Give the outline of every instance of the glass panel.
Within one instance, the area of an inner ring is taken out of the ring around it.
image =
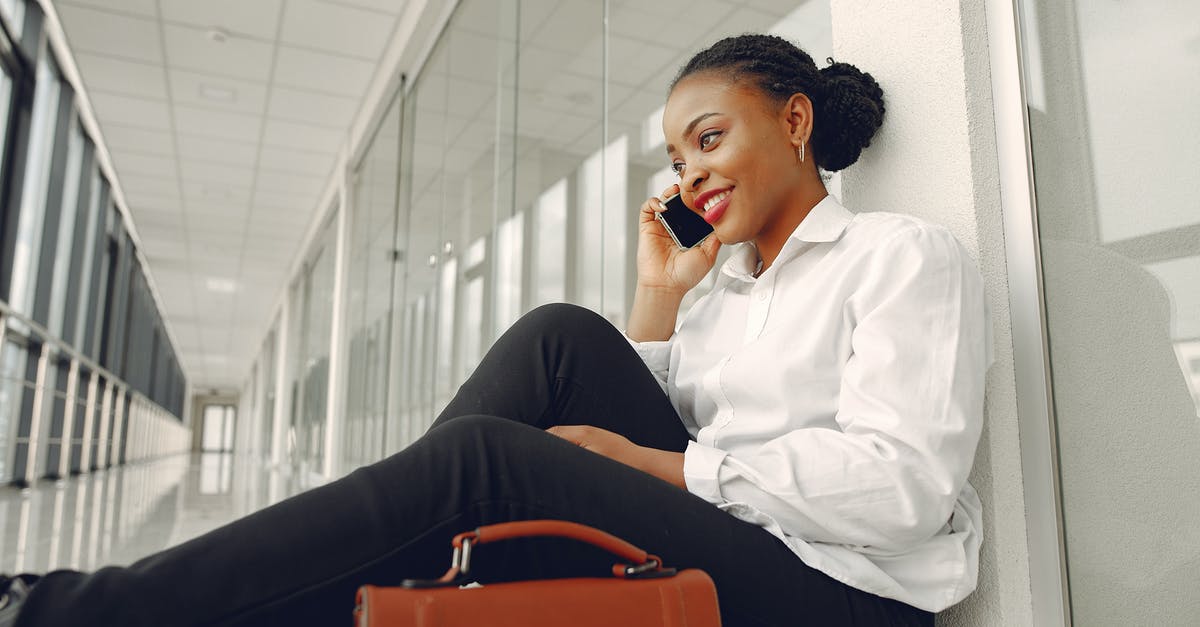
[[[96,232],[100,219],[102,178],[99,170],[95,170],[85,177],[90,187],[87,206],[82,209],[87,215],[76,217],[86,222],[83,238],[77,247],[82,255],[79,286],[78,312],[68,312],[68,320],[74,315],[75,327],[72,336],[80,350],[85,351],[89,349],[86,343],[85,327],[90,317],[86,314],[92,307],[92,281],[95,253],[92,249],[96,242]]]
[[[303,343],[305,319],[304,295],[307,288],[307,269],[302,269],[299,276],[290,287],[286,339],[284,356],[286,360],[284,412],[287,421],[284,436],[282,456],[286,457],[290,462],[298,464],[297,438],[302,409],[301,380],[305,360]]]
[[[12,459],[14,452],[17,428],[26,390],[24,383],[24,368],[26,361],[26,353],[25,348],[11,341],[5,341],[0,352],[0,482],[7,483],[14,478]]]
[[[262,374],[262,389],[263,399],[260,405],[262,418],[260,439],[261,451],[268,460],[274,452],[274,429],[276,398],[276,378],[277,366],[276,343],[278,323],[275,323],[269,333],[265,342],[261,360]]]
[[[54,257],[49,314],[49,330],[54,337],[62,338],[64,330],[65,303],[67,294],[67,275],[70,265],[72,248],[77,244],[73,242],[79,197],[84,140],[83,132],[78,118],[72,114],[69,129],[68,146],[66,170],[64,175],[56,253]]]
[[[5,146],[8,130],[9,111],[12,103],[12,81],[6,69],[0,67],[0,100],[0,120],[5,121],[0,126],[0,147]],[[0,149],[0,171],[5,171],[4,151]]]
[[[531,245],[531,263],[536,264],[532,274],[539,283],[521,311],[552,300],[574,302],[598,311],[604,310],[605,173],[603,165],[605,106],[605,3],[570,3],[526,2],[522,4],[517,125],[517,187],[516,210],[533,214],[532,231],[540,235]],[[556,267],[562,274],[560,283],[552,277]],[[544,276],[555,282],[545,287],[540,282]],[[624,269],[626,260],[620,260],[613,268]],[[613,208],[613,214],[624,214],[623,208]]]
[[[533,306],[556,302],[564,302],[566,295],[566,281],[565,266],[567,254],[566,240],[567,204],[567,180],[563,178],[553,184],[537,199],[533,213],[536,226],[536,235],[529,243],[534,256],[533,288],[535,292]]]
[[[539,0],[505,3],[463,0],[405,99],[401,138],[399,213],[396,247],[402,254],[394,286],[396,307],[390,348],[389,416],[396,416],[400,426],[387,429],[387,450],[396,450],[418,435],[473,369],[495,338],[523,313],[542,303],[565,301],[589,306],[622,327],[635,285],[636,210],[649,194],[657,194],[675,179],[668,169],[660,127],[666,88],[675,71],[694,50],[727,34],[769,30],[797,40],[816,58],[829,57],[831,44],[828,2],[706,3],[704,12],[683,0],[648,3],[619,0],[568,3]],[[354,363],[363,362],[368,344],[354,334],[347,345]],[[663,38],[661,25],[681,21],[689,37]],[[356,189],[379,186],[364,164]],[[356,387],[347,403],[365,402],[373,393]],[[353,286],[360,280],[366,269],[354,265],[350,275]],[[384,269],[388,261],[375,255],[366,265]],[[346,446],[366,432],[354,428]],[[365,376],[350,385],[370,386]]]
[[[209,405],[204,408],[203,419],[202,442],[202,450],[207,451],[218,451],[222,450],[223,442],[223,431],[225,424],[225,420],[224,407],[217,405]]]
[[[308,463],[313,471],[322,469],[325,433],[328,386],[328,371],[333,301],[334,239],[336,231],[336,220],[331,219],[317,241],[315,254],[311,261],[305,295],[303,362],[301,377],[302,410],[297,430],[297,449],[301,460]]]
[[[1200,145],[1179,139],[1200,136],[1200,123],[1191,104],[1200,98],[1200,46],[1197,39],[1200,5],[1023,0],[1027,87],[1061,484],[1071,608],[1077,626],[1193,624],[1200,609],[1194,574],[1200,571],[1200,467],[1194,460],[1200,441],[1200,219],[1195,199],[1200,195]]]
[[[47,422],[42,430],[44,457],[43,471],[43,476],[58,478],[61,456],[66,454],[65,415],[67,406],[70,360],[64,360],[59,356],[52,356],[48,365],[45,386],[46,395],[43,402],[48,403],[49,407],[43,411],[43,420]]]
[[[50,163],[53,150],[60,87],[57,72],[44,56],[37,68],[34,107],[28,151],[28,158],[23,185],[13,265],[9,304],[17,311],[27,315],[32,314],[33,301],[38,259],[41,246]]]
[[[347,326],[347,386],[342,459],[342,468],[350,468],[380,459],[384,453],[391,334],[393,289],[398,258],[396,239],[401,104],[398,97],[391,105],[354,176],[354,194],[348,222],[350,230],[348,256],[346,314]]]
[[[6,20],[9,31],[14,38],[20,38],[23,29],[25,13],[25,2],[29,0],[0,0],[0,12]]]
[[[407,98],[403,134],[403,173],[399,249],[405,252],[397,293],[398,311],[403,312],[392,350],[399,353],[399,365],[389,386],[398,391],[393,403],[403,422],[399,429],[389,429],[389,449],[402,446],[422,432],[462,379],[456,376],[472,369],[496,330],[496,315],[510,318],[522,310],[524,222],[514,216],[513,197],[517,3],[463,2]],[[508,246],[502,269],[494,263],[496,223],[513,219],[504,242]],[[494,281],[505,280],[500,312],[494,299],[502,297]]]
[[[522,312],[522,285],[524,213],[518,213],[500,222],[496,230],[494,267],[495,275],[493,280],[495,304],[493,308],[494,322],[492,333],[493,337],[498,337],[519,318]]]
[[[83,447],[83,438],[89,418],[89,395],[92,391],[91,380],[94,375],[81,369],[76,392],[76,411],[72,425],[70,437],[70,452],[69,473],[78,474],[81,470],[81,462]],[[93,398],[92,403],[98,402]],[[98,386],[97,390],[103,389]]]
[[[228,452],[233,451],[234,447],[235,422],[236,412],[235,407],[231,405],[223,406],[224,411],[223,416],[222,450]]]

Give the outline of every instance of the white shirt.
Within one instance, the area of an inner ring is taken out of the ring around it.
[[[721,269],[713,290],[695,303],[668,342],[631,342],[663,386],[695,441],[688,444],[683,460],[687,489],[741,519],[763,526],[788,544],[806,564],[856,588],[935,612],[962,600],[976,585],[982,526],[980,501],[967,480],[982,427],[985,372],[991,360],[990,328],[981,278],[968,254],[947,230],[906,216],[884,213],[851,214],[829,195],[812,210],[786,242],[773,266],[754,279],[757,256],[752,245],[742,245]]]

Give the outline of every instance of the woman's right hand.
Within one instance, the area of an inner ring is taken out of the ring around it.
[[[699,245],[689,250],[681,250],[663,226],[656,218],[656,213],[666,210],[665,206],[658,197],[652,197],[642,205],[639,215],[639,234],[637,256],[638,286],[645,288],[671,291],[682,294],[696,286],[714,266],[720,243],[715,234],[709,236]],[[675,184],[665,190],[660,197],[667,198],[679,192],[679,186]]]

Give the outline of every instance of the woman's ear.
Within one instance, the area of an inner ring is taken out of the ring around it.
[[[798,148],[801,144],[806,142],[811,136],[813,120],[813,109],[811,100],[804,94],[799,92],[792,95],[785,104],[785,116],[789,135],[793,146]]]

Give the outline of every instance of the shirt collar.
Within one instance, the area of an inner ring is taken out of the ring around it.
[[[799,244],[806,243],[832,242],[838,240],[852,219],[854,214],[842,206],[833,195],[828,195],[814,206],[789,237],[780,253],[777,263],[784,260],[785,256]],[[751,281],[756,270],[758,257],[755,246],[750,241],[739,246],[722,268],[722,273],[736,279]]]
[[[811,209],[809,213],[796,228],[789,238],[803,242],[832,242],[838,240],[854,215],[842,206],[833,195],[827,195]]]

